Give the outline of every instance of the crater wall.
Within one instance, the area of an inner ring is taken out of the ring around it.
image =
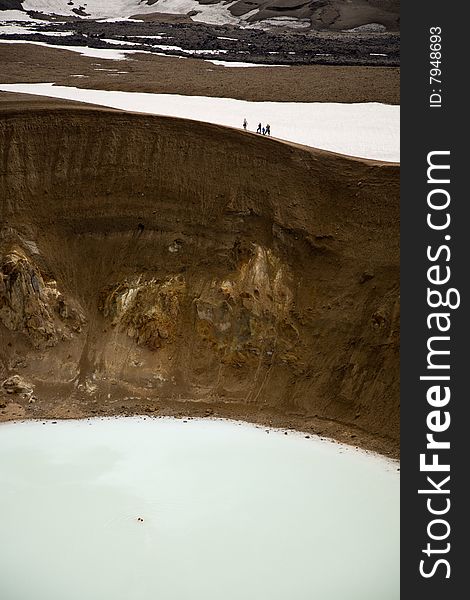
[[[34,411],[43,401],[51,407],[100,407],[133,398],[136,412],[147,402],[224,405],[303,419],[326,419],[399,443],[399,166],[336,155],[209,124],[34,100],[24,103],[3,103],[0,125],[0,374],[2,381],[18,375],[29,383]]]

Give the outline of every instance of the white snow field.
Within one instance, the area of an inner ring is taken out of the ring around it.
[[[124,40],[111,39],[105,38],[101,38],[101,41],[105,42],[112,45],[121,45],[136,46],[140,46],[140,42],[135,42]]]
[[[215,59],[202,59],[206,62],[208,62],[218,66],[221,66],[231,68],[270,68],[275,67],[290,68],[290,65],[282,65],[264,64],[244,62],[230,61],[226,61]]]
[[[0,23],[0,35],[27,35],[32,33],[30,29],[20,24],[14,23],[10,25],[8,24]]]
[[[153,4],[149,4],[144,0],[88,0],[84,2],[77,0],[71,5],[68,0],[23,0],[22,6],[25,11],[35,11],[50,14],[69,16],[81,16],[72,11],[82,6],[86,15],[84,18],[110,20],[125,20],[134,15],[142,15],[156,12],[174,14],[184,14],[194,10],[199,13],[191,18],[194,20],[214,24],[226,24],[230,23],[237,24],[244,22],[248,14],[241,17],[235,17],[227,10],[234,2],[223,3],[212,5],[201,4],[195,0],[159,0]]]
[[[46,14],[51,14],[71,16],[78,16],[72,11],[82,6],[85,12],[92,18],[121,17],[125,19],[133,15],[157,12],[155,5],[150,5],[144,0],[75,0],[73,4],[69,4],[69,0],[23,0],[22,5],[24,10],[42,12]]]
[[[29,44],[62,50],[65,50],[77,53],[84,56],[106,60],[123,60],[130,54],[134,54],[138,52],[146,53],[145,51],[137,50],[121,50],[92,48],[85,46],[74,46],[51,44],[44,42],[24,40],[0,40],[0,44]]]
[[[232,127],[240,128],[245,117],[248,121],[248,130],[255,131],[259,122],[270,124],[272,136],[288,141],[352,156],[384,161],[399,162],[399,106],[374,103],[343,104],[334,103],[268,102],[255,102],[226,98],[96,90],[62,86],[56,86],[51,83],[35,84],[0,84],[0,91],[17,92],[78,101],[130,111],[184,118]]]
[[[28,14],[18,10],[6,10],[4,11],[0,11],[0,35],[20,35],[32,33],[31,28],[49,23],[47,21],[31,18]]]
[[[153,6],[153,10],[164,13],[175,14],[186,14],[191,11],[198,11],[198,14],[191,17],[192,20],[211,24],[242,24],[248,15],[244,15],[240,17],[236,17],[231,14],[228,9],[236,2],[234,1],[225,3],[209,4],[205,5],[200,3],[195,0],[159,0]]]
[[[0,425],[0,582],[1,600],[399,600],[399,482],[398,463],[342,445],[290,432],[261,428],[237,422],[194,419],[121,418],[100,420],[12,423]]]
[[[269,29],[276,27],[289,27],[293,29],[299,29],[308,28],[311,24],[309,19],[300,19],[293,17],[272,17],[264,20],[248,24],[248,28]],[[250,15],[257,12],[258,11],[251,11]]]
[[[14,22],[44,23],[48,23],[48,21],[34,19],[24,12],[19,10],[5,10],[0,12],[0,25],[7,23]]]

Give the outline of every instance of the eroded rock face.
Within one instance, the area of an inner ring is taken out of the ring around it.
[[[0,265],[0,322],[11,331],[24,334],[34,348],[41,348],[55,346],[59,341],[71,338],[74,333],[79,333],[85,322],[84,314],[78,309],[67,302],[62,294],[58,291],[56,281],[49,279],[45,280],[40,270],[21,248],[16,247],[12,249],[1,258]]]
[[[196,328],[199,334],[218,355],[223,363],[238,366],[260,361],[271,363],[276,352],[284,352],[297,342],[298,336],[291,314],[293,294],[290,288],[291,278],[286,267],[271,250],[254,244],[252,257],[240,265],[239,269],[223,280],[209,282],[195,301],[197,316]]]
[[[162,279],[139,277],[110,286],[102,292],[99,304],[99,309],[111,327],[128,336],[138,345],[156,351],[175,344],[179,332],[188,338],[187,323],[194,323],[189,338],[195,335],[204,347],[204,351],[223,364],[241,367],[260,362],[271,364],[276,355],[288,359],[290,351],[298,341],[299,336],[291,310],[293,305],[292,278],[288,268],[271,249],[253,243],[250,253],[238,262],[236,270],[227,272],[225,278],[203,277],[196,282],[190,277],[189,283],[185,274],[175,274]]]
[[[171,342],[175,336],[181,309],[181,304],[185,289],[185,282],[182,276],[173,276],[160,281],[153,278],[146,281],[140,277],[133,281],[128,281],[113,286],[102,294],[99,307],[112,326],[124,332],[138,344],[146,346],[153,350],[160,348],[163,343]]]
[[[24,394],[29,397],[31,397],[33,392],[33,388],[31,385],[18,375],[13,375],[5,380],[2,384],[2,388],[9,394]]]

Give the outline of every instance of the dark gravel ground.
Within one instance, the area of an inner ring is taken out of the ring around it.
[[[102,23],[95,21],[69,20],[61,23],[51,23],[40,28],[44,34],[4,35],[0,39],[20,39],[66,45],[77,45],[98,48],[129,49],[163,53],[170,56],[189,55],[181,50],[162,50],[158,45],[178,46],[184,50],[207,50],[212,52],[197,54],[197,58],[217,58],[229,61],[246,61],[263,64],[312,65],[399,66],[400,38],[398,33],[309,32],[291,31],[266,31],[258,29],[247,29],[229,25],[207,25],[202,23],[160,22],[128,22]],[[105,42],[105,38],[137,42],[138,46],[118,45]],[[60,37],[43,35],[49,32],[73,31],[73,35]],[[162,39],[139,38],[131,39],[135,36],[150,36],[163,35]],[[229,40],[220,37],[235,38]],[[220,55],[212,53],[218,50]]]

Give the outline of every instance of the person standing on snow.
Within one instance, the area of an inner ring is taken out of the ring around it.
[[[245,130],[246,132],[247,128],[248,123],[246,118],[244,118],[243,125],[244,130]]]
[[[263,124],[259,123],[256,132],[257,133],[261,134],[262,132],[262,125]]]
[[[268,123],[266,126],[266,135],[270,136],[271,134],[270,126]]]

